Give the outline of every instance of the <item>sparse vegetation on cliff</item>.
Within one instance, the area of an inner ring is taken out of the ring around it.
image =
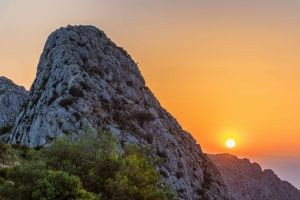
[[[20,165],[16,165],[0,174],[0,196],[5,199],[93,199],[110,200],[125,199],[164,200],[174,199],[174,195],[170,186],[162,183],[160,173],[153,167],[158,164],[159,160],[155,159],[152,146],[142,147],[132,144],[123,147],[125,152],[121,153],[117,148],[117,138],[107,131],[101,132],[85,127],[85,134],[77,136],[68,136],[55,140],[50,146],[44,147],[39,150],[30,149],[26,154],[25,159]]]

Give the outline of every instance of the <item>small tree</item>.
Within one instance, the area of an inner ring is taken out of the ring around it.
[[[96,200],[97,197],[83,189],[81,182],[79,178],[61,171],[54,171],[46,169],[46,165],[42,162],[35,163],[27,163],[23,165],[17,165],[13,167],[10,171],[9,176],[10,181],[0,186],[0,193],[1,197],[5,199],[32,200],[39,200],[44,199],[50,200],[55,199],[60,200],[69,199]]]
[[[174,199],[174,195],[169,185],[162,184],[160,174],[155,170],[155,165],[159,164],[160,160],[155,159],[154,148],[150,146],[140,147],[135,144],[131,144],[124,147],[125,153],[121,153],[117,147],[117,139],[112,133],[107,131],[101,132],[85,126],[84,133],[75,137],[70,135],[56,140],[49,146],[43,148],[38,151],[32,150],[28,153],[27,160],[23,165],[15,166],[8,175],[8,180],[6,184],[0,188],[0,195],[9,199],[77,199],[85,197],[84,199],[96,199],[92,193],[99,194],[99,198],[103,200],[132,200],[136,199],[147,200],[169,200]],[[9,183],[11,180],[14,184]]]

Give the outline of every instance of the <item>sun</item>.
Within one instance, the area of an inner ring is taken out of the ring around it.
[[[226,146],[229,148],[233,148],[235,145],[235,141],[232,139],[228,139],[226,142]]]

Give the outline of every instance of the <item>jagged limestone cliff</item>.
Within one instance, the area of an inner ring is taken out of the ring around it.
[[[215,155],[209,155],[209,158],[212,160],[219,170],[225,182],[231,196],[237,200],[300,200],[300,191],[292,185],[286,181],[282,181],[272,170],[262,170],[259,164],[255,163],[251,163],[247,158],[241,159],[233,155],[227,154],[219,154]]]
[[[16,121],[8,143],[19,143],[33,147],[49,143],[55,138],[74,132],[82,133],[83,125],[88,124],[100,130],[110,130],[117,135],[120,144],[132,142],[140,144],[154,144],[157,150],[157,155],[164,159],[163,167],[159,169],[165,180],[171,184],[178,197],[182,199],[230,199],[220,175],[214,165],[206,156],[191,135],[183,130],[175,119],[164,109],[160,105],[158,101],[146,85],[135,62],[131,58],[124,49],[117,46],[103,32],[92,26],[70,26],[56,30],[50,35],[46,43],[38,65],[37,76],[30,90],[30,95],[28,103],[22,110]]]
[[[28,92],[26,91],[24,87],[16,85],[10,80],[4,77],[0,77],[0,127],[0,131],[1,133],[0,138],[5,137],[6,133],[10,132],[10,127],[12,127],[14,123],[16,118],[20,111],[22,106],[26,101],[28,96]]]

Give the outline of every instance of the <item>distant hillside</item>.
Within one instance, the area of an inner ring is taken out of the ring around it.
[[[286,181],[282,181],[272,170],[266,170],[262,171],[260,165],[256,163],[251,163],[247,158],[240,159],[236,156],[228,154],[219,154],[215,155],[208,155],[217,167],[228,189],[231,196],[238,200],[300,200],[300,191],[292,185]]]
[[[10,131],[23,105],[26,101],[28,97],[28,93],[25,89],[24,87],[20,86],[17,85],[10,80],[5,77],[0,76],[0,81],[0,140],[6,136]]]

